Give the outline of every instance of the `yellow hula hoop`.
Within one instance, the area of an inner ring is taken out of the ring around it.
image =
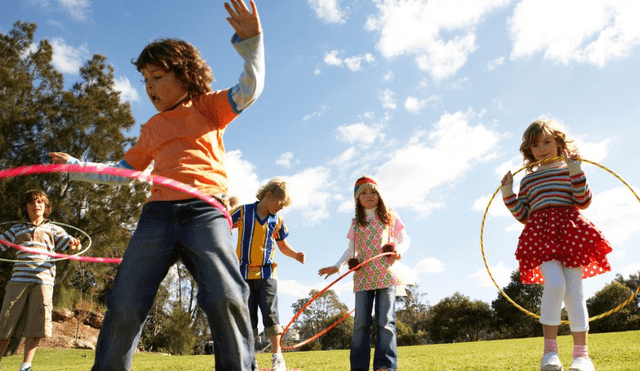
[[[533,313],[519,305],[506,294],[500,287],[495,280],[491,272],[488,264],[486,258],[483,239],[484,233],[484,228],[488,211],[495,197],[500,190],[500,185],[491,197],[483,215],[480,236],[480,242],[483,261],[491,280],[504,298],[521,311],[535,318],[540,318],[540,315]],[[589,321],[592,321],[603,318],[621,309],[634,299],[640,291],[640,284],[627,300],[616,307],[606,312],[589,318]],[[640,203],[640,197],[626,181],[613,171],[606,167],[595,162],[584,159],[580,159],[580,161],[588,163],[598,167],[604,170],[612,175],[622,182],[631,192]],[[542,162],[554,161],[559,159],[563,161],[563,157],[554,157],[554,158],[537,161],[529,166],[534,166]],[[515,175],[528,167],[526,165],[512,174]],[[570,322],[562,320],[562,324],[567,324]]]

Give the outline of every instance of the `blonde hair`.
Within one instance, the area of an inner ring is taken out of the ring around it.
[[[261,201],[269,191],[272,195],[282,201],[284,207],[291,205],[291,198],[288,192],[287,183],[282,178],[276,177],[271,180],[260,188],[256,194],[256,198]]]
[[[527,167],[529,171],[533,170],[531,165],[536,162],[535,158],[532,153],[531,148],[538,140],[540,136],[545,134],[553,136],[556,141],[560,146],[557,156],[562,156],[562,151],[567,150],[573,154],[579,155],[577,147],[573,144],[573,140],[567,137],[566,130],[557,121],[550,119],[539,119],[532,122],[523,133],[522,142],[520,146],[520,151],[523,156],[523,164]]]

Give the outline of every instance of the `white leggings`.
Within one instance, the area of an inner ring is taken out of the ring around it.
[[[556,260],[552,260],[541,264],[540,269],[545,280],[541,306],[541,312],[540,323],[544,325],[551,325],[553,326],[561,324],[561,316],[562,302],[564,301],[568,315],[571,332],[586,332],[589,328],[588,314],[585,299],[583,294],[582,277],[582,267],[574,268],[567,268],[560,262]]]

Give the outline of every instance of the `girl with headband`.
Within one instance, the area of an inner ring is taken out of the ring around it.
[[[349,246],[338,262],[333,266],[319,269],[319,276],[326,275],[325,279],[331,275],[340,271],[348,262],[350,269],[368,259],[386,252],[390,252],[394,254],[376,259],[361,267],[354,274],[355,310],[354,333],[351,344],[350,357],[351,370],[369,370],[371,342],[372,311],[375,307],[375,316],[377,323],[377,333],[373,363],[373,369],[377,371],[385,370],[393,371],[398,369],[395,312],[396,286],[402,284],[391,266],[401,258],[411,244],[397,213],[387,207],[379,193],[378,183],[370,176],[364,175],[357,180],[354,187],[355,215],[348,233]]]
[[[512,190],[513,176],[509,171],[501,181],[501,190],[504,203],[516,219],[525,225],[519,239],[515,255],[519,263],[521,282],[527,284],[544,283],[540,321],[543,327],[544,347],[540,370],[564,370],[558,355],[557,339],[558,327],[561,323],[561,311],[563,300],[567,311],[574,342],[573,359],[570,371],[593,371],[594,367],[587,349],[588,316],[582,283],[583,278],[594,276],[611,270],[606,255],[612,251],[610,244],[596,227],[580,213],[579,209],[587,209],[592,198],[577,150],[562,128],[554,120],[536,120],[525,130],[520,150],[523,155],[527,173],[522,180],[517,196]],[[564,159],[551,160],[560,156]]]

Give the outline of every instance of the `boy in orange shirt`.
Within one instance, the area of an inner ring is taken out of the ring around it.
[[[215,344],[224,344],[224,349],[215,348],[216,370],[255,370],[252,330],[247,307],[248,289],[238,270],[229,225],[222,212],[208,203],[187,194],[152,184],[151,192],[117,273],[112,290],[107,297],[107,311],[98,341],[93,371],[116,370],[129,370],[144,321],[160,284],[173,264],[180,258],[190,270],[198,285],[198,302],[207,315]],[[224,5],[230,15],[227,19],[236,32],[231,42],[244,60],[244,70],[237,84],[230,88],[212,92],[210,85],[213,79],[210,69],[195,47],[181,40],[165,39],[148,44],[134,63],[143,76],[148,97],[159,112],[142,126],[138,142],[125,153],[124,160],[116,164],[103,165],[143,171],[154,162],[152,174],[178,181],[225,202],[228,184],[224,162],[225,152],[222,138],[227,125],[258,98],[264,86],[264,51],[260,20],[253,0],[249,11],[243,0],[232,0]],[[70,174],[71,179],[103,183],[120,184],[130,182],[128,178],[90,174]],[[52,152],[54,162],[98,166],[93,163],[83,163],[64,153]]]

